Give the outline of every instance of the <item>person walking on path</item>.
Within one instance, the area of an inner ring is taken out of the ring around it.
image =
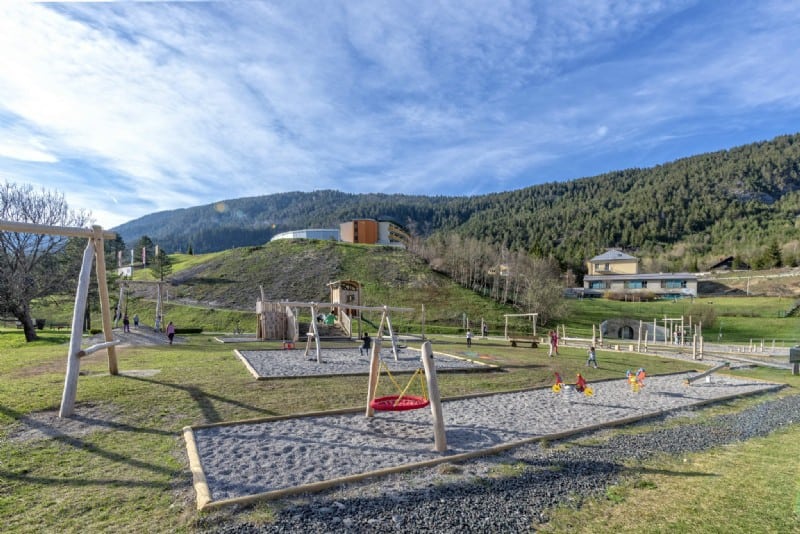
[[[169,339],[169,344],[172,345],[173,343],[174,338],[175,334],[175,327],[172,321],[170,321],[167,326],[166,331],[167,336]]]
[[[139,325],[139,318],[138,314],[133,315],[134,327],[136,329],[138,329]]]
[[[595,347],[591,345],[588,351],[588,356],[586,364],[587,368],[592,363],[595,369],[599,368],[597,363]]]
[[[130,322],[129,318],[127,314],[125,314],[123,318],[123,331],[126,332],[130,332]]]
[[[472,339],[472,334],[470,329],[467,329],[466,334],[466,339],[467,347],[471,347]]]
[[[366,350],[367,355],[371,354],[370,353],[371,345],[371,338],[367,332],[365,332],[362,337],[362,344],[359,350],[362,356]]]

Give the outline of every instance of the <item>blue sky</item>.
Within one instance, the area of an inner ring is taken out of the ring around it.
[[[800,4],[795,1],[503,1],[220,1],[216,2],[0,3],[0,180],[33,184],[63,192],[71,207],[89,210],[106,229],[153,212],[277,192],[331,189],[357,193],[375,192],[438,195],[475,195],[600,174],[612,170],[652,165],[800,131]]]

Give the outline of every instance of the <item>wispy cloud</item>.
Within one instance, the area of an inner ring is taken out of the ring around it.
[[[721,142],[750,142],[797,130],[800,65],[798,27],[800,8],[790,1],[713,3],[690,0],[529,2],[516,0],[412,2],[411,1],[285,2],[3,3],[0,15],[0,179],[29,182],[64,190],[72,206],[91,209],[101,224],[110,226],[151,212],[279,191],[323,189],[438,194],[478,194],[672,159],[697,153]]]

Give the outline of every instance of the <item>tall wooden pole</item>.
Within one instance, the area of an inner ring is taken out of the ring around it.
[[[442,410],[441,398],[439,389],[431,344],[429,341],[422,344],[421,357],[425,373],[429,399],[433,421],[434,429],[434,443],[436,452],[443,452],[447,450],[447,445],[444,421]]]
[[[79,276],[78,284],[73,312],[72,325],[68,352],[67,367],[59,417],[68,417],[73,414],[80,366],[79,355],[81,348],[84,314],[86,307],[91,270],[91,265],[94,254],[93,239],[89,239],[87,246],[84,252],[81,270]]]
[[[374,409],[371,404],[375,397],[380,370],[380,357],[379,359],[382,341],[380,334],[376,334],[372,347],[368,384],[368,391],[365,417],[374,417]]]
[[[113,341],[113,335],[109,296],[106,275],[106,270],[104,248],[103,232],[101,226],[93,226],[95,235],[93,239],[96,268],[96,272],[101,308],[101,315],[105,342]],[[113,376],[119,374],[116,354],[114,345],[110,345],[107,349],[109,373]]]

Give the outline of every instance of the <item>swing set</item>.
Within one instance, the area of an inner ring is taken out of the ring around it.
[[[379,383],[381,371],[385,371],[386,375],[399,393],[375,398],[370,402],[370,406],[375,410],[380,411],[405,411],[423,408],[430,405],[430,401],[424,379],[424,368],[419,368],[415,370],[405,387],[401,387],[399,383],[391,373],[385,362],[381,358],[380,363],[381,370],[378,374],[378,382],[376,382],[376,392],[379,387]],[[410,388],[416,384],[419,391],[419,395],[415,395],[407,394]]]
[[[383,330],[388,314],[388,309],[384,309],[378,331],[371,349],[370,370],[368,384],[366,410],[365,417],[373,417],[375,412],[406,411],[420,409],[430,406],[434,429],[434,443],[436,452],[443,452],[447,450],[446,436],[445,432],[441,401],[433,358],[433,351],[430,341],[423,342],[421,349],[421,356],[422,367],[417,369],[403,388],[397,380],[391,373],[387,364],[380,358]],[[389,382],[394,386],[394,392],[384,396],[377,396],[379,382],[381,373],[385,372]],[[416,385],[416,390],[411,389]]]

